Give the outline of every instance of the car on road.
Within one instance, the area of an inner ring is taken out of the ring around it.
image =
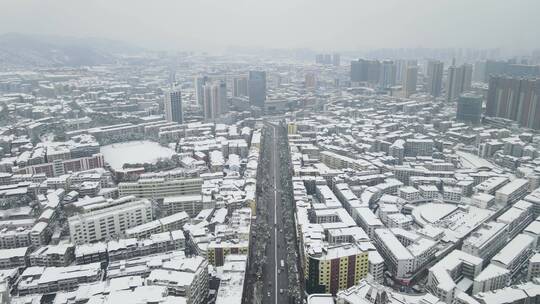
[[[268,292],[267,295],[269,298],[271,296],[270,292]]]

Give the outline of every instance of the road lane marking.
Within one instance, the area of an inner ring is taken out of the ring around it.
[[[275,295],[274,299],[276,304],[278,303],[278,273],[277,248],[277,191],[274,191],[274,235],[275,257],[275,266],[276,264],[275,273]],[[276,167],[275,165],[277,164],[276,159],[277,150],[276,147],[276,130],[274,126],[273,130],[274,136],[274,159],[273,157],[274,163],[274,188],[277,188],[277,176]]]

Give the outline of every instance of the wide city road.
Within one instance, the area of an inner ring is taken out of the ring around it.
[[[269,172],[272,185],[272,192],[265,195],[268,206],[268,222],[272,230],[269,244],[267,244],[266,251],[267,261],[263,273],[264,286],[263,303],[268,304],[288,303],[289,300],[288,295],[287,252],[282,211],[281,190],[281,183],[280,164],[278,146],[279,141],[277,127],[271,124],[267,124],[270,128],[271,141],[269,139],[270,147],[270,168]]]

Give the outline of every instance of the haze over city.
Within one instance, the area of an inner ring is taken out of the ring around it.
[[[69,0],[4,0],[0,12],[0,33],[15,32],[31,34],[106,38],[128,42],[150,49],[217,51],[231,46],[277,48],[308,48],[333,51],[357,50],[364,48],[487,48],[530,49],[539,47],[540,21],[536,14],[540,9],[540,2],[535,0],[442,0],[438,1],[422,0],[387,0],[383,1],[365,0],[344,0],[336,1],[314,0],[272,0],[186,1],[160,0],[156,1],[122,0],[73,1]]]

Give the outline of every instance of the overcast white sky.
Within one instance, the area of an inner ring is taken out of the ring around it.
[[[530,49],[540,47],[540,0],[191,0],[0,0],[0,33],[13,32],[75,36],[87,36],[116,39],[155,49],[208,50],[233,46],[289,48],[305,47],[320,50],[354,50],[364,48],[409,47],[453,47]]]

